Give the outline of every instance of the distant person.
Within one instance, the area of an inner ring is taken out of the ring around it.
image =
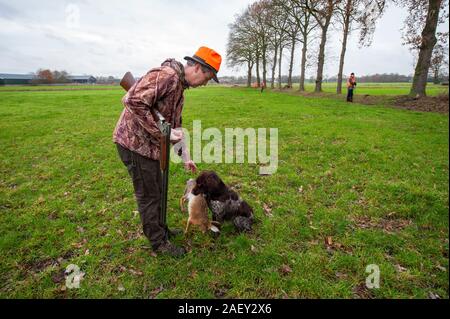
[[[353,102],[353,100],[354,90],[357,85],[355,74],[356,73],[351,73],[351,74],[347,82],[348,93],[347,96],[347,102]]]
[[[264,80],[261,84],[261,93],[263,93],[266,87],[266,83]]]

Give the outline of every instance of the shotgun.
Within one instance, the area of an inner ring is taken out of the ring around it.
[[[162,175],[162,186],[161,201],[160,220],[166,225],[167,206],[168,192],[169,174],[170,152],[170,146],[171,124],[166,121],[166,120],[158,110],[152,108],[151,112],[156,122],[161,133],[160,142],[160,167]],[[121,87],[127,92],[133,87],[136,82],[135,78],[133,76],[129,71],[124,76],[120,83]]]

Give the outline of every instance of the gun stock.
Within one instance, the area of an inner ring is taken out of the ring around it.
[[[136,82],[135,78],[134,77],[131,72],[127,72],[122,79],[120,83],[121,87],[125,89],[124,90],[128,92],[131,88]]]

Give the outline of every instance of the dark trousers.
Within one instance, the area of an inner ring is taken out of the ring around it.
[[[353,88],[349,88],[348,91],[347,98],[347,102],[353,102],[353,98],[354,90]]]
[[[116,143],[119,155],[122,161],[127,168],[133,182],[135,196],[137,203],[145,236],[149,239],[153,249],[155,249],[167,239],[168,229],[162,220],[160,215],[161,199],[161,183],[162,179],[159,161],[153,160],[140,155],[125,148]]]

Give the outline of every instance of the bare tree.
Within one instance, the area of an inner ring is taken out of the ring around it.
[[[291,20],[288,26],[287,31],[289,39],[289,46],[291,50],[290,53],[290,57],[288,75],[288,81],[287,86],[288,88],[292,88],[292,79],[295,51],[296,47],[299,40],[300,30],[300,26],[297,21],[296,19],[289,19]]]
[[[315,22],[310,10],[307,9],[306,2],[305,0],[288,0],[283,2],[285,10],[289,13],[292,27],[291,38],[291,43],[295,42],[293,37],[294,33],[299,33],[297,39],[302,45],[301,66],[300,79],[300,84],[299,91],[305,91],[305,77],[307,57],[308,45],[312,31],[319,25]],[[294,52],[291,51],[291,62],[293,62],[293,58]]]
[[[270,48],[273,54],[271,76],[271,88],[275,88],[275,76],[277,65],[278,63],[279,71],[278,86],[281,87],[281,70],[282,52],[286,45],[288,35],[286,31],[289,23],[287,13],[284,9],[283,3],[287,0],[275,0],[271,2],[270,11],[270,17],[267,21],[269,27],[270,33],[269,41],[270,43]]]
[[[413,50],[418,50],[419,52],[412,85],[410,95],[418,97],[426,96],[426,88],[433,50],[437,42],[438,29],[438,25],[448,20],[447,0],[393,0],[402,6],[406,7],[409,12],[409,16],[407,17],[403,31],[404,44],[409,46]]]
[[[260,64],[260,60],[262,60],[263,76],[263,82],[267,84],[267,57],[269,46],[270,29],[268,21],[270,20],[270,13],[271,1],[267,0],[262,0],[249,5],[249,16],[250,28],[254,33],[257,37],[256,54],[256,59],[257,77],[258,87],[260,87],[260,77],[259,72]]]
[[[237,16],[236,21],[230,25],[230,31],[227,46],[227,64],[231,67],[238,67],[245,64],[247,67],[247,87],[251,86],[252,73],[256,60],[256,42],[257,40],[246,22],[248,18],[248,10],[241,15]]]
[[[338,6],[342,0],[305,0],[304,5],[305,7],[311,14],[315,19],[321,29],[321,41],[319,49],[318,62],[316,81],[315,92],[322,92],[323,73],[325,61],[325,52],[328,32],[332,19],[336,12]]]
[[[343,0],[337,7],[337,13],[338,21],[341,25],[343,33],[338,75],[337,82],[337,94],[341,94],[342,90],[343,74],[348,38],[351,32],[355,29],[360,28],[360,33],[359,42],[361,46],[370,46],[372,42],[375,26],[377,21],[383,14],[385,6],[385,0]]]
[[[70,82],[69,78],[69,74],[65,71],[58,71],[56,70],[52,72],[52,76],[54,84],[55,83],[68,83]]]
[[[448,37],[441,36],[438,42],[434,48],[431,60],[430,65],[434,80],[434,84],[440,84],[441,72],[444,66],[448,66],[448,58],[449,52],[448,41]]]

